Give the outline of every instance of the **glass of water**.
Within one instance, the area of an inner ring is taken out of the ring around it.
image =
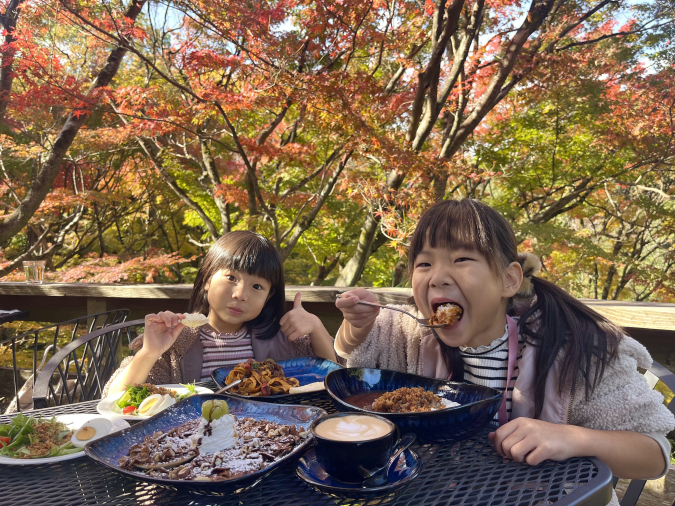
[[[42,284],[44,279],[45,261],[24,261],[23,264],[27,283],[38,284]]]

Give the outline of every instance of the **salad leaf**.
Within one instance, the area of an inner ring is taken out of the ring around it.
[[[176,401],[179,401],[185,399],[198,393],[196,388],[196,384],[194,382],[191,384],[182,384],[180,385],[184,387],[189,391],[183,394],[177,394],[175,397]]]
[[[82,448],[77,448],[68,440],[63,442],[72,432],[54,418],[43,420],[41,417],[35,418],[19,414],[13,418],[10,424],[0,425],[0,434],[4,437],[10,437],[10,443],[0,448],[0,455],[12,458],[18,458],[24,456],[31,458],[43,458],[70,454],[78,451],[82,451]],[[59,444],[55,444],[54,440],[41,440],[40,433],[36,434],[34,429],[40,425],[47,425],[56,428],[58,432],[57,440]],[[30,445],[37,442],[51,443],[52,447],[48,453],[44,455],[33,455],[30,448]]]
[[[116,403],[119,408],[123,409],[128,406],[133,406],[138,408],[143,401],[150,395],[149,388],[145,387],[127,386],[127,389],[120,399]]]

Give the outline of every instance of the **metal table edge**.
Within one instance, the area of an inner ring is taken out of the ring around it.
[[[598,471],[595,477],[583,486],[576,489],[556,503],[558,506],[606,506],[612,500],[613,482],[613,474],[607,465],[600,460],[594,457],[586,457],[592,461]]]

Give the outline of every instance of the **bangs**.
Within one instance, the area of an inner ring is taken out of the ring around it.
[[[285,286],[283,268],[280,256],[272,243],[261,235],[248,231],[232,231],[219,238],[207,253],[195,279],[193,290],[188,307],[188,312],[196,312],[209,315],[210,310],[206,286],[217,272],[224,269],[242,272],[264,279],[270,283],[270,294],[260,314],[245,324],[252,332],[255,338],[265,340],[273,338],[280,329],[279,322],[284,313],[285,301]]]
[[[236,232],[232,232],[235,236],[228,246],[219,257],[214,267],[218,270],[227,269],[244,272],[265,279],[274,285],[277,281],[281,265],[280,258],[273,245],[266,239],[256,234],[245,233],[238,237]]]
[[[412,272],[415,259],[428,243],[431,248],[464,249],[478,252],[484,256],[493,270],[498,272],[511,262],[517,259],[515,236],[510,226],[501,215],[486,205],[472,199],[464,199],[460,201],[450,200],[436,203],[423,214],[413,235],[409,252],[409,271]]]

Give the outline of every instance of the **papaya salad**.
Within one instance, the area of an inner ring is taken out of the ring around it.
[[[129,386],[119,399],[112,404],[111,408],[115,411],[123,415],[130,416],[151,416],[163,410],[181,400],[189,397],[198,393],[195,384],[180,385],[187,389],[187,392],[180,394],[175,390],[170,389],[147,383],[142,384],[136,384]]]
[[[19,459],[31,459],[61,456],[81,452],[84,448],[75,446],[71,440],[73,432],[62,423],[53,418],[47,419],[31,417],[19,414],[12,419],[10,424],[4,425],[0,424],[0,456]]]

